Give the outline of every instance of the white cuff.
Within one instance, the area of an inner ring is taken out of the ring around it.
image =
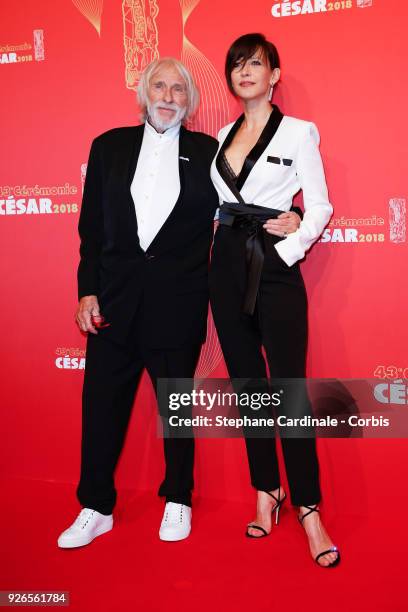
[[[300,238],[299,234],[294,233],[288,235],[286,239],[282,240],[275,244],[275,249],[277,250],[278,254],[288,266],[291,266],[304,257],[305,252],[301,244]]]

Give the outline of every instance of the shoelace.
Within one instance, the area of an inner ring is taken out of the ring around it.
[[[90,519],[93,515],[95,511],[87,508],[83,508],[80,513],[75,522],[76,526],[82,529],[84,529]]]
[[[184,506],[170,502],[167,505],[166,503],[165,521],[171,523],[182,522],[183,516],[183,510]]]

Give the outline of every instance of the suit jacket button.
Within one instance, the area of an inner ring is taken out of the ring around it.
[[[155,258],[155,256],[150,254],[146,254],[146,258],[147,260],[151,260]]]

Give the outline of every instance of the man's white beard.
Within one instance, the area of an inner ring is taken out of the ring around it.
[[[174,103],[169,104],[161,101],[150,103],[148,100],[147,105],[147,114],[150,121],[155,128],[160,131],[164,131],[180,123],[186,115],[186,107],[183,108]],[[160,107],[170,109],[175,111],[175,115],[170,119],[167,120],[160,117],[158,110]]]

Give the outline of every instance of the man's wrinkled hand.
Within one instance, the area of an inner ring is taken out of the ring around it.
[[[100,311],[97,297],[95,295],[83,296],[79,302],[77,311],[75,317],[75,319],[81,331],[85,332],[85,333],[89,332],[93,334],[97,334],[98,333],[95,327],[92,322],[92,317],[100,317]]]

